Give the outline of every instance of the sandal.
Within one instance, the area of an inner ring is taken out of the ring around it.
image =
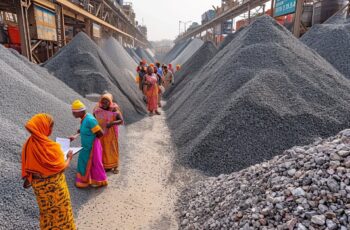
[[[112,173],[115,174],[119,174],[119,172],[118,168],[114,168],[113,170],[112,168]]]

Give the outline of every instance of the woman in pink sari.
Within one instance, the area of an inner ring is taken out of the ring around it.
[[[100,139],[103,149],[103,158],[102,156],[103,165],[106,171],[112,170],[113,174],[118,174],[119,172],[118,168],[119,164],[119,152],[118,135],[119,131],[118,130],[118,126],[123,124],[122,115],[118,105],[113,102],[113,97],[111,93],[106,93],[102,95],[100,100],[98,104],[95,108],[93,113],[97,120],[100,126],[103,130],[104,134]]]
[[[158,80],[157,76],[154,74],[154,70],[153,67],[149,66],[147,69],[147,74],[145,78],[144,87],[144,92],[147,98],[147,108],[151,115],[155,114],[160,115],[160,113],[158,110],[158,90],[159,92]]]

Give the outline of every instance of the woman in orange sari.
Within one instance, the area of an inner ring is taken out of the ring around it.
[[[118,132],[118,125],[123,124],[122,114],[117,104],[113,102],[113,97],[111,93],[106,93],[101,96],[100,100],[93,113],[100,126],[103,130],[104,135],[100,139],[103,150],[102,159],[103,165],[105,170],[111,170],[115,174],[119,173],[118,166],[119,168],[119,155]]]
[[[28,121],[25,127],[31,135],[24,145],[22,153],[22,177],[24,180],[24,187],[28,188],[32,186],[37,199],[38,204],[40,211],[40,229],[59,229],[72,230],[76,229],[72,210],[69,191],[66,182],[64,171],[68,166],[72,158],[72,151],[67,154],[67,161],[65,161],[63,153],[59,144],[49,139],[53,129],[54,123],[53,118],[47,114],[37,114]]]
[[[159,92],[158,80],[157,76],[154,73],[154,68],[150,66],[147,69],[147,74],[145,78],[144,87],[144,94],[146,95],[147,99],[147,108],[151,115],[155,114],[160,115],[160,114],[158,111],[158,90]]]

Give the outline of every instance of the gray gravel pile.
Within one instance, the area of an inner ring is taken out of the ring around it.
[[[173,60],[171,62],[172,65],[175,66],[179,64],[179,65],[183,65],[188,59],[190,59],[193,54],[202,46],[204,42],[201,40],[196,38],[194,39],[193,39],[179,55]]]
[[[38,223],[39,213],[35,197],[31,189],[25,190],[22,187],[21,172],[21,154],[22,146],[29,135],[24,127],[26,121],[35,114],[44,112],[52,115],[55,120],[55,126],[53,136],[53,140],[56,136],[65,137],[74,133],[79,128],[79,121],[73,118],[71,111],[70,104],[73,100],[78,99],[82,100],[87,106],[91,106],[89,102],[84,99],[78,94],[58,79],[48,74],[47,70],[29,62],[18,54],[0,46],[0,76],[1,80],[0,89],[0,127],[2,131],[0,137],[0,208],[0,229],[24,229],[38,229]],[[80,193],[73,187],[76,164],[75,160],[70,169],[66,172],[73,201],[74,212],[77,213],[78,208],[88,199],[89,192]]]
[[[137,55],[142,59],[146,60],[148,64],[153,63],[155,62],[154,58],[146,52],[143,48],[139,47],[137,47],[135,52],[136,52]]]
[[[142,96],[135,82],[134,78],[127,76],[123,70],[117,67],[109,57],[84,33],[79,33],[70,43],[63,48],[51,59],[44,66],[55,76],[64,82],[83,96],[95,93],[101,94],[106,90],[113,94],[115,100],[120,106],[124,114],[124,117],[128,123],[134,122],[142,118],[146,113],[146,111]]]
[[[198,169],[209,175],[217,175],[223,173],[230,173],[271,158],[282,151],[296,145],[302,145],[310,142],[316,137],[323,137],[333,135],[350,125],[350,82],[326,61],[302,43],[283,27],[279,25],[271,18],[264,15],[254,22],[237,36],[230,44],[216,54],[206,66],[186,85],[172,105],[167,111],[168,122],[175,143],[178,148],[178,161],[187,166]]]
[[[350,229],[350,130],[345,130],[334,137],[317,141],[310,145],[302,147],[294,147],[269,161],[255,165],[238,172],[208,179],[200,182],[182,192],[179,205],[181,224],[181,229],[240,229],[247,230],[260,229],[264,230],[273,229],[296,229],[301,230],[312,229],[343,230]]]
[[[231,43],[231,41],[246,27],[240,27],[238,30],[231,34],[229,34],[225,37],[224,41],[220,44],[219,49],[220,50],[224,49],[227,45]]]
[[[326,23],[313,26],[300,40],[316,51],[342,73],[345,77],[350,78],[350,67],[349,63],[350,57],[350,19],[344,19],[344,17],[338,16],[340,17],[335,17],[331,20],[326,22]]]
[[[134,60],[137,64],[139,64],[141,60],[142,59],[138,56],[133,48],[126,47],[125,50],[126,48],[126,50],[129,54]]]
[[[174,45],[174,46],[166,55],[162,61],[163,63],[168,64],[172,62],[187,46],[192,40],[193,39],[187,39],[187,40],[180,42]]]
[[[217,52],[217,48],[215,46],[212,42],[209,41],[204,43],[196,53],[182,66],[181,70],[175,73],[175,84],[172,86],[165,92],[164,97],[169,99],[167,102],[167,107],[169,107],[172,103],[178,97],[177,93],[178,95],[187,83],[193,79],[194,75],[200,71],[202,67],[203,67],[214,57]]]
[[[129,75],[133,80],[135,75],[135,70],[138,65],[128,53],[124,48],[113,36],[102,42],[102,50],[109,56],[111,60],[119,69],[124,70],[126,75]]]

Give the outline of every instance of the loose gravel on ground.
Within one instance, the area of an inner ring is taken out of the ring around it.
[[[283,152],[283,154],[275,157],[271,160],[228,175],[222,175],[199,182],[182,192],[178,210],[180,215],[181,229],[238,229],[247,230],[260,229],[264,230],[273,229],[291,229],[304,230],[308,229],[333,230],[338,229],[345,230],[350,228],[350,130],[344,130],[334,137],[317,141],[310,145],[292,148]]]

